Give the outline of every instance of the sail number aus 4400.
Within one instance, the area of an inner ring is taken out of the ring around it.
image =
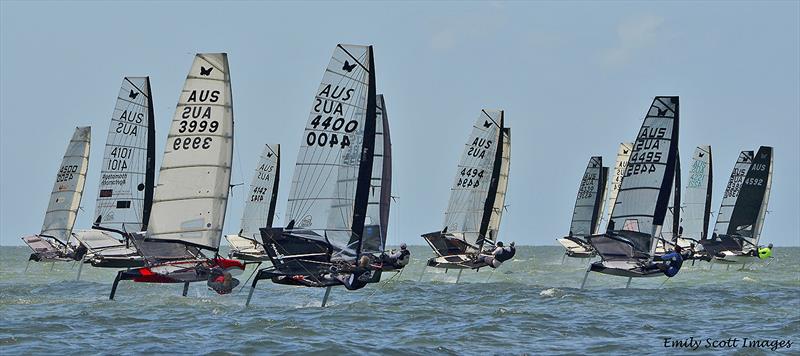
[[[358,121],[354,120],[347,121],[341,117],[334,120],[332,116],[328,116],[325,120],[322,120],[322,115],[317,115],[310,123],[313,129],[330,130],[335,132],[330,133],[326,132],[319,132],[309,131],[306,138],[306,142],[308,146],[313,146],[317,145],[321,147],[327,146],[332,147],[339,145],[342,149],[351,145],[350,139],[347,133],[352,133],[358,128]],[[345,133],[340,134],[341,130]]]

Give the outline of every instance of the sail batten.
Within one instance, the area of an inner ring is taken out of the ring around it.
[[[228,199],[233,148],[233,110],[228,61],[226,53],[196,54],[182,90],[171,125],[163,158],[146,238],[151,241],[176,242],[186,245],[216,251],[219,247]]]

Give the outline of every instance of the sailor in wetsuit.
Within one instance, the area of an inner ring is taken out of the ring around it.
[[[385,257],[384,262],[385,263],[396,269],[401,269],[409,263],[410,259],[410,254],[405,243],[401,243],[399,251],[393,251],[393,253]]]
[[[478,261],[485,263],[489,266],[493,268],[497,268],[504,262],[512,258],[515,254],[516,250],[514,241],[508,247],[504,247],[503,241],[498,241],[495,250],[489,255],[483,255],[479,256]]]
[[[654,262],[647,266],[648,269],[656,268],[663,272],[666,276],[671,278],[676,275],[679,271],[682,265],[683,261],[683,257],[681,254],[682,248],[676,244],[674,249],[675,250],[661,256],[657,256],[653,259],[663,261],[662,263],[656,263]]]
[[[213,290],[219,294],[227,294],[231,293],[234,288],[239,285],[239,280],[232,277],[231,272],[223,271],[220,267],[216,267],[211,270],[208,280],[207,284],[209,288]]]
[[[369,268],[369,257],[363,254],[359,260],[358,265],[352,273],[336,273],[324,276],[328,279],[332,278],[337,280],[343,284],[347,290],[356,290],[365,287],[373,275],[373,270]]]

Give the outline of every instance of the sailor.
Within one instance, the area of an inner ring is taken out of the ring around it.
[[[362,255],[356,268],[352,273],[341,273],[333,274],[333,277],[343,284],[347,290],[356,290],[365,287],[370,279],[372,278],[373,272],[369,267],[369,257]]]
[[[216,267],[211,270],[207,284],[209,288],[213,290],[219,294],[229,294],[239,283],[238,279],[233,278],[230,272],[224,271],[218,267]]]
[[[767,259],[771,257],[772,256],[772,252],[773,244],[770,243],[767,247],[763,247],[758,249],[758,257],[761,259]]]
[[[682,249],[679,245],[675,245],[674,250],[668,253],[661,256],[656,256],[655,259],[656,260],[664,261],[661,263],[653,263],[647,267],[650,268],[657,268],[661,271],[668,277],[672,277],[676,275],[679,271],[681,267],[683,262],[683,258],[681,254]]]
[[[504,262],[511,259],[515,254],[516,250],[515,246],[515,242],[511,242],[509,246],[506,247],[502,247],[502,251],[500,251],[500,253],[495,255],[495,259],[501,262]]]
[[[401,243],[399,251],[393,251],[393,253],[388,256],[385,262],[391,266],[396,269],[401,269],[409,263],[410,259],[410,254],[405,243]]]
[[[503,254],[504,248],[502,240],[496,243],[496,247],[491,254],[484,254],[480,255],[477,259],[478,262],[481,262],[493,268],[497,268],[501,265],[504,260],[501,260],[497,257]]]

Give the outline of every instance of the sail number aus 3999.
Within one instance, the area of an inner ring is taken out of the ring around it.
[[[194,149],[209,149],[213,140],[212,137],[179,137],[174,140],[173,145],[173,149],[176,150],[185,149],[183,150]]]

